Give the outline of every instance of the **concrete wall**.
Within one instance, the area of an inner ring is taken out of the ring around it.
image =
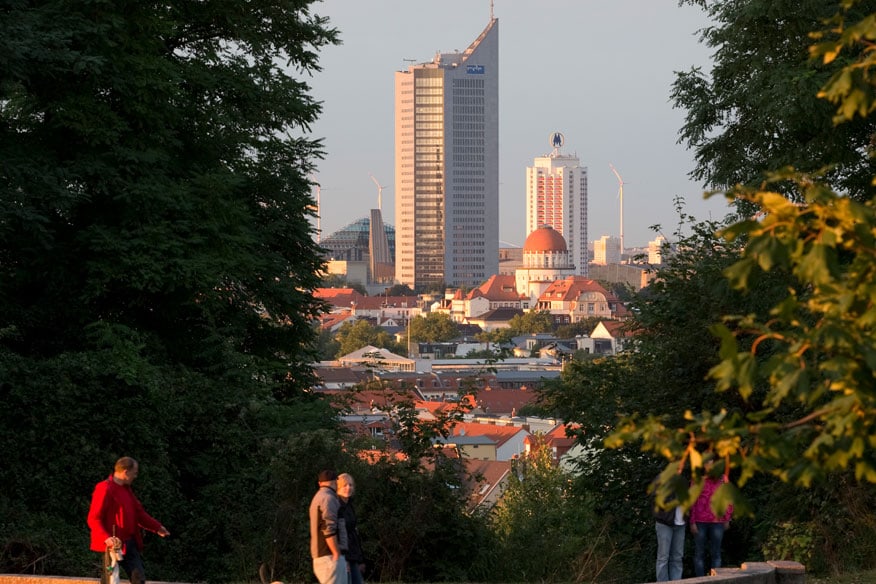
[[[698,578],[686,578],[681,581],[688,584],[805,584],[805,568],[801,563],[790,561],[745,562],[740,568],[718,568],[712,571],[712,575]],[[6,584],[1,581],[0,584]]]
[[[789,561],[772,561],[770,562],[759,562],[745,563],[739,568],[719,568],[713,571],[713,575],[700,578],[690,578],[682,580],[686,584],[805,584],[805,567],[800,563]],[[98,578],[85,578],[54,576],[0,574],[0,584],[98,584]],[[173,584],[169,583],[150,581],[150,584]],[[122,584],[129,584],[128,580],[121,580]]]

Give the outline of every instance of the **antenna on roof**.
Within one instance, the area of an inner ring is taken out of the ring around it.
[[[494,20],[494,0],[490,0],[490,21]]]

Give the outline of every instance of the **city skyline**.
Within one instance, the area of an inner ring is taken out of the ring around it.
[[[565,134],[565,152],[578,157],[589,175],[589,240],[619,233],[618,182],[609,165],[614,165],[624,178],[625,216],[625,247],[643,247],[657,235],[647,227],[657,223],[670,238],[678,220],[672,204],[676,195],[686,199],[685,211],[701,219],[720,218],[727,212],[723,200],[702,200],[702,189],[686,176],[693,167],[693,154],[676,143],[684,112],[673,110],[668,100],[674,71],[709,65],[707,50],[697,43],[696,31],[708,22],[699,10],[678,6],[674,0],[621,0],[581,3],[564,0],[546,0],[538,9],[499,1],[493,7],[501,25],[499,137],[499,238],[502,244],[522,245],[526,235],[526,169],[536,157],[548,155],[553,132]],[[325,157],[313,178],[320,183],[322,234],[331,233],[368,214],[378,201],[377,180],[382,187],[384,221],[395,226],[393,74],[440,52],[463,51],[489,20],[490,2],[449,0],[436,7],[393,0],[359,3],[348,0],[334,0],[314,8],[339,28],[344,44],[321,51],[322,71],[309,80],[312,95],[323,102],[323,116],[313,127],[312,136],[324,138]]]

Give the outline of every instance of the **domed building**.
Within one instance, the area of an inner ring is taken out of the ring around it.
[[[518,292],[529,297],[534,303],[549,286],[553,282],[575,274],[575,267],[572,263],[565,239],[559,232],[546,224],[530,233],[524,244],[523,249],[522,267],[515,271],[516,285]]]

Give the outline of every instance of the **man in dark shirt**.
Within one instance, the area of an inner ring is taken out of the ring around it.
[[[314,573],[321,584],[346,584],[347,577],[345,561],[340,551],[339,536],[339,519],[338,514],[340,503],[336,493],[337,487],[337,474],[331,470],[324,470],[319,473],[318,479],[319,489],[312,499],[309,510],[311,545],[310,544]]]

